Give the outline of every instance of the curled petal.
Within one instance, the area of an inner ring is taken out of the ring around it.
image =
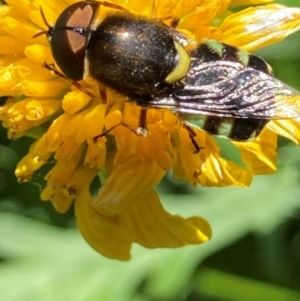
[[[209,240],[211,236],[211,229],[208,223],[203,219],[199,217],[192,217],[185,219],[178,216],[173,216],[164,210],[159,200],[156,192],[152,190],[141,198],[133,199],[125,206],[119,207],[119,211],[112,213],[104,208],[95,208],[94,203],[88,191],[85,189],[76,201],[75,208],[78,226],[82,234],[87,241],[93,248],[107,257],[122,260],[130,260],[130,251],[132,243],[136,242],[148,248],[178,247],[190,244],[198,244]]]
[[[124,222],[124,227],[130,231],[133,241],[138,243],[148,248],[167,247],[178,247],[190,244],[199,244],[210,239],[211,235],[211,229],[208,223],[203,218],[197,217],[192,217],[185,219],[177,215],[172,215],[166,211],[163,208],[156,192],[153,190],[142,198],[134,200],[131,205],[123,208],[121,221]]]

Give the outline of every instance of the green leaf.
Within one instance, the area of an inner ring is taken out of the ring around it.
[[[18,161],[18,156],[15,152],[15,151],[3,145],[0,145],[0,168],[5,169],[14,169]]]

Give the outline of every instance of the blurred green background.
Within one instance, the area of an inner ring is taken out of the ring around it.
[[[8,141],[4,128],[0,131],[0,301],[57,301],[61,300],[84,301],[159,301],[163,300],[186,301],[295,301],[300,300],[300,149],[282,137],[279,142],[278,173],[267,176],[257,176],[250,188],[206,188],[192,189],[188,184],[174,181],[170,173],[158,188],[164,206],[171,212],[186,216],[197,215],[203,216],[210,221],[214,233],[211,241],[203,245],[186,247],[178,249],[150,250],[137,246],[133,247],[131,261],[125,263],[107,259],[98,254],[90,248],[77,231],[72,210],[64,215],[58,214],[48,202],[41,202],[39,196],[47,166],[36,174],[32,182],[25,184],[17,184],[14,174],[14,169],[18,161],[27,151],[32,139],[22,138],[16,141]],[[298,32],[279,44],[257,52],[274,67],[276,77],[300,90],[300,35]],[[283,4],[300,6],[300,1],[276,1]]]

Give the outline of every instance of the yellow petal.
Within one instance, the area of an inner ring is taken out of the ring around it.
[[[47,185],[44,189],[41,194],[41,199],[45,201],[50,200],[53,204],[56,210],[60,212],[64,212],[68,210],[72,202],[76,197],[80,196],[85,188],[88,188],[92,180],[96,176],[97,170],[89,168],[88,166],[84,166],[78,167],[78,162],[81,157],[79,152],[75,158],[75,156],[71,159],[67,161],[65,160],[58,160],[55,165],[50,172],[46,175]]]
[[[151,5],[152,0],[145,0],[141,1],[137,0],[119,0],[114,2],[120,5],[125,7],[131,11],[133,11],[141,13],[150,17],[154,12],[152,12]]]
[[[247,165],[251,171],[254,175],[274,173],[276,170],[277,148],[277,135],[273,132],[268,129],[264,129],[262,133],[252,142],[233,142],[241,151],[242,156],[243,160]]]
[[[199,153],[195,153],[195,147],[192,143],[187,131],[185,129],[181,129],[179,132],[172,135],[172,139],[174,144],[174,156],[173,154],[174,165],[173,169],[174,173],[173,175],[175,179],[180,180],[184,180],[194,185],[196,185],[198,181],[197,178],[200,172],[204,157],[206,157],[206,152],[205,154],[206,146],[206,140],[209,135],[202,131],[197,131],[197,135],[196,137],[198,146],[202,147],[205,146],[204,150],[201,149]]]
[[[22,94],[19,79],[16,74],[18,69],[12,64],[8,65],[8,66],[0,68],[0,96],[4,96],[8,95],[8,91],[9,91],[9,95],[13,96],[14,95],[20,95]]]
[[[92,180],[97,174],[97,170],[84,166],[78,167],[77,169],[63,162],[58,161],[55,167],[47,174],[46,179],[48,180],[47,185],[43,190],[41,194],[41,200],[46,201],[50,200],[55,208],[58,212],[63,213],[67,211],[70,207],[73,201],[77,197],[79,197],[84,189],[88,188]]]
[[[177,215],[172,215],[166,211],[163,208],[156,192],[152,190],[141,198],[132,201],[130,205],[124,207],[121,216],[121,222],[125,228],[131,233],[133,241],[138,243],[148,248],[167,247],[178,247],[190,244],[198,244],[209,240],[211,236],[211,230],[209,225],[203,218],[197,217],[193,217],[185,219]]]
[[[292,120],[273,120],[268,123],[267,127],[274,132],[289,139],[298,145],[300,144],[300,123],[299,119],[296,119]]]
[[[37,101],[37,106],[32,107],[36,101],[29,98],[20,101],[16,101],[12,99],[8,100],[5,105],[0,108],[0,118],[3,122],[3,126],[9,128],[9,133],[11,136],[18,137],[23,136],[24,132],[34,127],[43,123],[55,112],[59,109],[59,105],[55,102],[49,101],[42,102]]]
[[[218,0],[214,1],[197,1],[200,2],[196,7],[195,5],[195,9],[190,10],[190,11],[180,22],[180,27],[182,27],[186,29],[193,30],[200,28],[205,24],[207,24],[217,16],[222,13],[226,10],[230,2],[231,1],[225,0]],[[181,11],[182,14],[185,11]]]
[[[99,208],[95,209],[93,201],[88,191],[84,190],[75,203],[75,208],[78,226],[82,234],[90,245],[97,251],[110,258],[122,260],[130,260],[130,251],[132,243],[136,242],[148,248],[167,247],[177,247],[189,244],[198,244],[209,240],[211,236],[211,229],[209,225],[203,218],[197,217],[192,217],[185,219],[179,216],[173,216],[165,211],[161,205],[156,192],[151,191],[139,199],[133,199],[124,206],[119,207],[119,211],[114,214],[103,208]]]
[[[68,191],[68,195],[71,196],[77,197],[81,194],[84,189],[84,187],[89,187],[90,184],[97,174],[99,169],[95,168],[90,168],[90,167],[86,165],[82,165],[78,167],[75,173],[66,181],[65,182],[64,186],[67,190]]]
[[[86,164],[92,168],[97,167],[100,171],[100,169],[104,168],[107,154],[106,146],[103,142],[103,145],[99,145],[99,143],[95,143],[93,142],[88,145],[88,146],[85,157],[84,162]]]
[[[137,156],[133,156],[131,159],[124,163],[113,166],[113,170],[99,191],[97,199],[95,202],[95,207],[100,208],[108,208],[123,205],[137,198],[142,198],[160,182],[166,172],[158,166],[153,160],[141,161]]]
[[[61,80],[55,80],[42,82],[38,81],[30,80],[24,80],[21,84],[22,94],[28,96],[37,97],[41,97],[46,95],[49,97],[53,97],[57,96],[60,92],[61,91],[68,88],[70,84],[65,81]]]
[[[291,8],[275,4],[271,4],[265,6],[253,7],[243,10],[238,13],[232,14],[224,20],[219,29],[222,33],[222,41],[244,49],[248,51],[252,51],[280,41],[289,35],[299,30],[300,26],[300,8]]]
[[[47,149],[45,141],[46,135],[43,135],[42,137],[38,139],[36,144],[35,145],[34,150],[34,154],[37,155],[43,160],[47,161],[49,154],[51,154],[51,151]]]
[[[63,130],[66,128],[72,117],[73,116],[71,116],[67,114],[63,114],[54,120],[48,130],[42,138],[42,141],[45,149],[46,149],[50,152],[55,152],[60,146],[63,142],[62,133],[63,135]]]
[[[218,156],[214,156],[213,153],[203,164],[201,170],[202,174],[199,175],[198,179],[199,183],[203,186],[211,187],[216,186],[222,187],[231,186],[239,186],[244,187],[249,186],[252,180],[252,175],[250,171],[242,168],[238,165],[233,162],[224,159]]]
[[[45,15],[45,17],[48,23],[53,26],[55,23],[59,15],[68,5],[73,4],[71,3],[67,4],[68,1],[60,2],[62,1],[52,1],[34,0],[33,3],[34,6],[27,15],[28,15],[30,20],[37,25],[41,29],[46,29],[46,25],[42,17],[40,11],[41,7]],[[45,38],[43,42],[47,42]],[[74,1],[70,1],[73,2],[74,4]]]
[[[27,58],[19,60],[15,63],[15,67],[17,71],[17,76],[19,77],[20,81],[25,80],[31,80],[40,82],[41,81],[45,81],[51,78],[53,78],[53,76],[48,70],[44,68],[39,64],[37,64],[33,62]]]
[[[26,43],[20,41],[20,40],[10,36],[0,36],[0,43],[1,47],[0,50],[0,54],[10,55],[23,55],[25,47],[26,47]]]
[[[29,120],[38,120],[43,119],[50,116],[56,112],[61,108],[61,101],[53,99],[44,100],[32,99],[27,99],[25,109],[26,107],[26,119]]]
[[[99,210],[94,207],[93,200],[87,187],[85,186],[75,203],[75,213],[79,230],[87,242],[98,252],[109,258],[121,260],[130,260],[130,251],[132,240],[129,233],[120,224],[119,216],[116,214],[112,215],[111,212],[106,212],[106,209]]]
[[[9,95],[20,95],[24,94],[30,96],[55,96],[63,89],[64,89],[70,85],[62,80],[50,82],[51,81],[46,81],[54,76],[51,73],[40,65],[36,64],[29,60],[30,59],[25,58],[17,61],[4,67],[0,68],[0,95],[7,95],[9,90]],[[59,89],[57,90],[51,91],[51,89]]]
[[[274,2],[274,0],[231,0],[230,6],[249,6],[265,4],[267,3]]]
[[[15,62],[16,58],[15,55],[6,55],[4,56],[0,56],[0,77],[1,75],[2,77],[1,73],[2,75],[2,71],[1,69],[4,67],[6,67],[10,65],[14,62]]]
[[[31,180],[33,173],[46,163],[49,158],[51,154],[50,153],[44,154],[44,156],[42,159],[36,152],[36,145],[38,144],[38,140],[31,145],[31,146],[27,155],[24,157],[22,159],[18,164],[15,170],[15,174],[19,182],[26,182],[30,180]]]
[[[57,212],[61,213],[65,213],[70,207],[74,199],[74,196],[68,196],[68,193],[65,188],[61,187],[52,187],[48,185],[43,189],[43,190],[40,195],[42,201],[46,201],[51,200],[51,202]]]
[[[51,52],[49,48],[50,47],[43,46],[38,44],[34,44],[26,47],[24,53],[31,61],[39,65],[41,69],[43,64],[46,62],[53,62],[53,60]],[[50,73],[50,71],[47,72]]]
[[[25,19],[19,18],[15,18],[8,16],[3,20],[3,26],[5,31],[14,37],[28,44],[32,43],[33,42],[32,38],[37,32],[38,28],[35,26],[30,22],[29,22]]]
[[[69,161],[63,160],[58,160],[55,165],[48,173],[45,177],[45,178],[48,182],[48,186],[53,187],[61,187],[65,186],[65,182],[69,180],[71,176],[75,173],[77,169],[77,165],[80,159],[80,153],[77,153],[77,157],[73,156],[72,160],[67,160]]]
[[[26,15],[27,14],[29,13],[30,9],[30,3],[32,1],[26,0],[8,0],[6,1],[5,1],[9,6],[14,8]]]
[[[64,97],[62,107],[67,113],[72,114],[73,114],[80,110],[84,108],[84,106],[88,104],[90,100],[90,96],[86,95],[86,94],[79,90],[74,90],[72,91],[67,93]]]
[[[87,139],[92,138],[102,133],[104,124],[105,116],[106,106],[102,104],[95,104],[87,109],[71,117],[69,122],[67,126],[63,132],[63,139],[69,139],[73,140],[77,143],[82,143]]]
[[[80,154],[81,157],[83,154],[83,149],[85,145],[81,143],[77,143],[70,139],[70,140],[65,139],[58,149],[57,150],[55,154],[55,159],[68,160],[73,160],[74,155],[76,158],[77,154]]]

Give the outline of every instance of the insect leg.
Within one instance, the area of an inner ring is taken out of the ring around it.
[[[103,104],[107,103],[107,97],[106,90],[102,88],[101,89],[99,85],[99,94],[102,101],[102,103],[105,103]]]
[[[139,118],[139,126],[137,130],[137,135],[142,136],[146,136],[148,132],[147,127],[147,109],[145,108],[141,108],[141,110]]]
[[[187,131],[189,135],[189,137],[192,143],[195,148],[194,154],[195,152],[195,154],[201,152],[199,151],[205,147],[203,147],[199,146],[194,137],[196,137],[197,134],[194,131],[188,124],[183,121],[182,122],[183,127],[187,130]]]
[[[106,130],[100,134],[94,137],[93,140],[95,144],[98,140],[99,139],[105,136],[111,132],[113,130],[119,126],[123,125],[124,124],[120,123],[116,125],[107,130]]]
[[[133,133],[138,136],[142,136],[146,137],[146,136],[148,132],[146,129],[140,127],[136,128],[132,127],[131,125],[127,123],[122,121],[122,122],[106,130],[100,134],[94,137],[93,140],[95,144],[98,140],[99,139],[105,136],[111,132],[111,131],[120,126],[123,126],[128,129]]]
[[[147,109],[143,108],[142,107],[141,112],[139,118],[139,124],[138,128],[135,128],[133,127],[129,124],[123,121],[118,124],[115,125],[101,133],[101,134],[94,137],[93,140],[96,143],[98,139],[99,139],[105,136],[111,132],[111,131],[120,126],[124,126],[125,127],[135,134],[135,135],[140,136],[146,137],[148,133],[148,131],[146,127]]]
[[[102,98],[104,94],[100,92],[100,97],[97,96],[92,93],[83,86],[78,82],[74,80],[73,80],[66,76],[58,70],[57,69],[54,64],[52,64],[44,63],[42,67],[43,67],[52,72],[56,75],[64,79],[87,95],[91,97],[91,98],[98,99],[102,102],[100,103],[106,103],[106,94],[104,98]]]

